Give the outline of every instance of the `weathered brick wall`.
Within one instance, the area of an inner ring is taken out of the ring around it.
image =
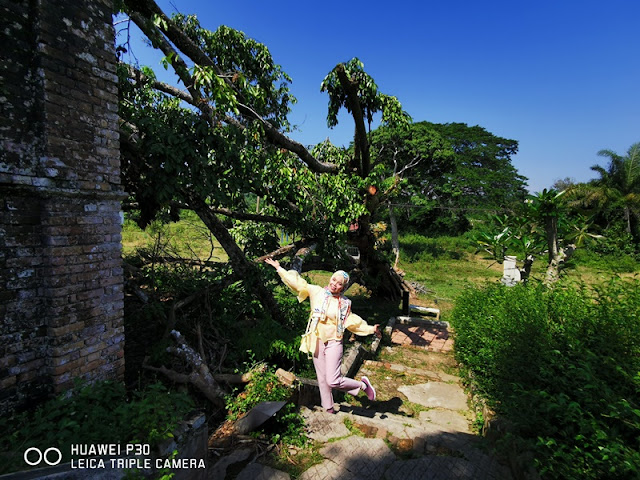
[[[14,407],[23,407],[53,392],[63,391],[72,385],[74,376],[86,379],[121,378],[124,372],[123,281],[121,262],[121,198],[116,74],[111,0],[0,0],[0,137],[0,394],[0,414]]]

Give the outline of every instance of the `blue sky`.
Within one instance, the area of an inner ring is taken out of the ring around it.
[[[636,0],[540,0],[536,2],[460,0],[432,2],[327,1],[323,2],[282,1],[206,2],[192,0],[156,1],[166,13],[177,11],[196,14],[204,27],[213,30],[224,23],[267,45],[277,63],[292,77],[291,91],[298,100],[289,118],[299,128],[290,136],[311,146],[329,137],[334,144],[347,145],[353,137],[353,123],[345,114],[340,117],[340,124],[332,130],[326,126],[328,96],[320,91],[321,80],[336,64],[358,56],[383,93],[395,95],[415,121],[456,122],[482,126],[494,134],[519,141],[519,152],[512,160],[519,173],[528,178],[531,192],[548,188],[558,179],[569,177],[579,182],[598,177],[589,167],[595,164],[607,165],[607,159],[596,154],[606,148],[623,155],[632,144],[640,141],[640,37],[637,26],[640,15],[640,2]],[[137,41],[133,50],[140,62],[160,71],[157,56],[151,54]]]

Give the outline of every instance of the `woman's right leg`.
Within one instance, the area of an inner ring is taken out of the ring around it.
[[[320,393],[322,407],[326,410],[333,409],[333,400],[331,388],[327,382],[327,376],[326,361],[325,346],[323,342],[318,339],[313,357],[313,361],[316,372]]]
[[[363,383],[359,381],[343,376],[341,372],[342,357],[343,351],[343,346],[341,340],[330,340],[324,348],[324,365],[326,381],[330,388],[347,392],[356,397],[363,387]]]

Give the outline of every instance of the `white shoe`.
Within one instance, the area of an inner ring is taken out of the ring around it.
[[[376,396],[376,394],[375,390],[366,376],[363,376],[361,380],[365,384],[365,388],[364,391],[366,394],[369,400],[371,401],[375,400]]]

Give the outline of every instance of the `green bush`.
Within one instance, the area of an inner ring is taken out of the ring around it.
[[[153,445],[169,437],[179,421],[193,408],[193,403],[186,394],[171,392],[158,383],[147,386],[144,390],[128,395],[123,384],[109,381],[87,385],[77,384],[71,393],[60,396],[42,404],[33,412],[26,412],[0,418],[0,431],[4,432],[0,439],[0,456],[4,461],[0,462],[0,474],[23,469],[25,465],[22,455],[27,447],[37,447],[42,450],[51,447],[58,447],[63,454],[63,462],[69,462],[70,444],[106,444],[147,443]]]
[[[309,313],[308,302],[300,304],[295,296],[282,285],[275,286],[274,295],[280,307],[283,317],[278,319],[272,319],[265,316],[262,307],[243,281],[232,285],[223,291],[216,304],[212,305],[216,328],[222,328],[227,338],[233,338],[229,361],[237,365],[249,361],[250,355],[269,363],[274,363],[286,369],[296,370],[307,363],[306,356],[299,351],[300,337],[304,331]]]
[[[308,441],[304,433],[304,422],[302,418],[296,411],[296,406],[289,402],[293,387],[287,387],[281,383],[275,373],[275,369],[267,367],[264,363],[254,365],[250,370],[252,374],[251,380],[242,392],[237,395],[229,395],[226,399],[226,404],[229,419],[236,420],[262,402],[275,401],[283,401],[288,402],[275,415],[273,421],[269,420],[261,427],[261,431],[270,437],[273,443],[281,442],[301,446]]]
[[[541,285],[507,287],[496,285],[470,289],[458,299],[452,316],[458,360],[465,366],[471,378],[498,413],[510,419],[514,425],[514,432],[534,451],[536,467],[544,478],[567,479],[639,478],[640,470],[640,331],[640,286],[638,281],[615,280],[592,289],[558,286],[550,290]]]
[[[598,255],[605,256],[631,256],[640,261],[640,247],[631,234],[627,233],[623,222],[615,222],[602,232],[602,238],[597,241],[589,245],[589,250]]]

